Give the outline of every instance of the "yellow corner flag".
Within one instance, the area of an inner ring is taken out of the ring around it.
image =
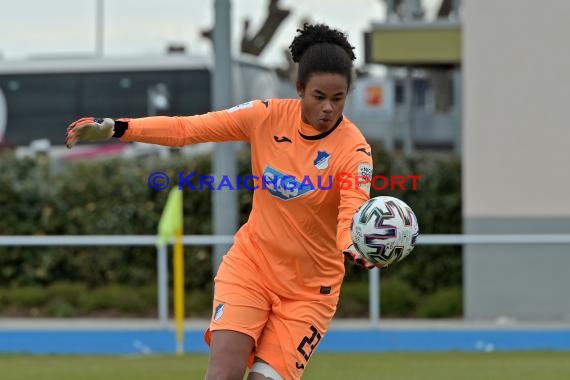
[[[174,279],[174,311],[176,323],[176,340],[177,344],[176,349],[177,354],[182,354],[184,351],[184,329],[183,325],[184,317],[184,302],[185,298],[184,285],[184,260],[182,236],[183,236],[183,209],[182,190],[176,189],[172,189],[169,194],[167,201],[159,222],[158,232],[159,234],[159,244],[165,245],[169,243],[173,237],[175,238],[173,263]]]
[[[182,191],[175,188],[173,188],[168,195],[167,201],[159,222],[158,231],[159,244],[164,245],[168,244],[176,234],[178,230],[182,231],[183,227],[183,212]]]

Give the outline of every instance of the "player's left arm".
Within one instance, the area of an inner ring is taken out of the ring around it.
[[[341,171],[337,175],[337,183],[340,193],[340,200],[337,224],[337,246],[348,259],[367,269],[372,269],[375,265],[364,259],[354,248],[351,236],[351,225],[353,216],[361,205],[370,199],[370,184],[372,176],[373,166],[370,146],[364,142],[353,147],[351,152],[346,155]]]

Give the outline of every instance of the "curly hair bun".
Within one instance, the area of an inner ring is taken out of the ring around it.
[[[318,24],[312,25],[305,23],[302,29],[297,29],[298,34],[294,39],[289,47],[291,52],[293,61],[295,62],[299,62],[304,53],[310,46],[321,43],[327,43],[337,45],[341,47],[347,53],[351,60],[355,60],[354,47],[350,45],[346,35],[339,30],[333,29],[324,24]]]

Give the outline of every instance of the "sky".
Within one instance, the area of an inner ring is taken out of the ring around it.
[[[190,53],[211,54],[211,42],[200,36],[201,31],[211,28],[214,23],[214,0],[3,0],[0,15],[0,57],[5,60],[34,58],[63,55],[76,56],[97,54],[97,3],[101,1],[103,5],[103,56],[121,56],[162,55],[170,43],[183,44]],[[280,0],[280,8],[291,9],[291,14],[280,26],[274,38],[260,58],[262,62],[277,67],[285,62],[283,51],[290,43],[301,20],[307,18],[314,22],[325,22],[347,33],[350,41],[354,45],[358,64],[363,63],[363,33],[374,22],[382,22],[385,18],[385,8],[382,0]],[[243,19],[250,18],[251,30],[256,31],[263,22],[269,0],[231,0],[232,34],[232,53],[238,52]],[[430,16],[434,14],[441,0],[422,0]]]

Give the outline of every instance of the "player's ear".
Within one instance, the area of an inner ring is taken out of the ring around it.
[[[297,81],[296,84],[296,89],[299,96],[300,97],[302,98],[304,96],[305,90],[304,86],[302,85],[300,81]]]

